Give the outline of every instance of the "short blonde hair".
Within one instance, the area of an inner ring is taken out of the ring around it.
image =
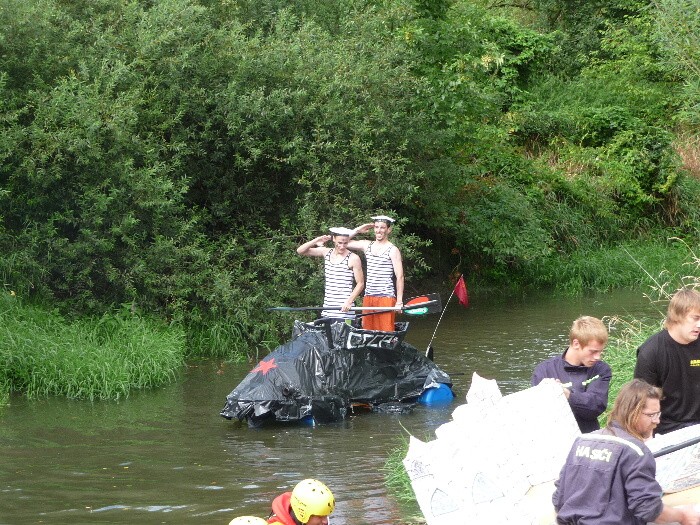
[[[589,316],[581,316],[574,321],[571,328],[569,336],[570,344],[574,339],[578,340],[581,346],[585,346],[592,341],[596,341],[606,345],[608,340],[608,332],[606,326],[600,319]]]
[[[640,379],[634,379],[622,386],[616,398],[612,409],[608,416],[607,423],[607,428],[612,430],[612,423],[616,421],[625,431],[643,441],[645,438],[638,433],[636,429],[636,423],[646,405],[647,399],[658,399],[660,402],[662,398],[662,390]]]
[[[669,303],[667,311],[667,316],[664,324],[667,329],[672,326],[682,322],[686,315],[692,311],[696,311],[700,312],[700,294],[696,289],[685,287],[680,289],[674,294]]]

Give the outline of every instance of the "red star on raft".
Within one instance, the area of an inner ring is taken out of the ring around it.
[[[260,371],[265,375],[273,368],[277,368],[277,364],[275,362],[274,357],[267,361],[262,361],[250,372],[252,373]]]

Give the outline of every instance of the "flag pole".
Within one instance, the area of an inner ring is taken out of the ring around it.
[[[432,361],[433,359],[433,354],[432,343],[435,337],[437,330],[447,308],[455,292],[456,285],[452,288],[452,292],[449,297],[442,311],[431,338],[427,347],[425,355]],[[460,274],[457,282],[459,282],[459,278],[461,278],[464,274]]]

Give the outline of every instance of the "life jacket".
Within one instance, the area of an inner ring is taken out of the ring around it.
[[[272,503],[272,515],[268,520],[268,524],[298,525],[291,515],[290,512],[291,507],[290,503],[291,497],[291,492],[285,492],[274,499]]]

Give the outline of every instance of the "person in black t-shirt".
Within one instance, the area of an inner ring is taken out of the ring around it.
[[[664,329],[653,335],[638,348],[634,376],[662,389],[664,396],[661,402],[662,416],[656,431],[662,434],[695,424],[700,424],[700,292],[690,288],[681,288],[672,298],[669,304]]]

